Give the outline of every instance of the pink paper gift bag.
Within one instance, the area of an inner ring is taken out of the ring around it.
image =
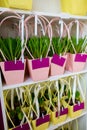
[[[1,69],[4,77],[7,85],[15,84],[22,83],[24,80],[24,75],[25,69],[26,59],[23,64],[22,61],[17,60],[15,64],[15,61],[10,61],[2,62],[0,63],[1,65]]]
[[[42,58],[41,60],[39,59],[32,60],[28,60],[28,67],[30,75],[32,79],[32,80],[37,81],[42,80],[46,80],[48,78],[49,72],[49,58]]]
[[[51,60],[50,74],[51,76],[63,74],[65,70],[66,61],[67,57],[67,55],[63,56],[59,57],[61,56],[55,54],[55,56],[54,54]]]
[[[68,54],[67,59],[66,66],[66,70],[73,72],[78,72],[84,69],[86,61],[86,58],[84,54],[76,53],[78,54],[72,54],[68,53],[67,56]]]

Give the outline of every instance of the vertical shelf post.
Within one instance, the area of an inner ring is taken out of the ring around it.
[[[4,130],[8,130],[7,119],[5,109],[4,99],[2,86],[1,73],[0,71],[0,94],[1,104],[2,114],[4,127]]]

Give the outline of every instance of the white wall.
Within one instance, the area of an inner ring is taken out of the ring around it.
[[[36,11],[44,12],[55,13],[59,13],[60,11],[60,0],[33,0],[33,10]]]

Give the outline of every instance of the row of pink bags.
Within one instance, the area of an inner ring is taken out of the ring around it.
[[[15,64],[15,61],[10,61],[0,62],[1,69],[5,79],[7,85],[20,83],[24,81],[25,68],[27,68],[29,72],[29,77],[30,77],[35,81],[45,80],[48,79],[49,76],[64,74],[65,70],[67,70],[73,72],[77,72],[83,70],[85,66],[86,62],[87,55],[84,52],[80,54],[81,53],[70,54],[72,53],[66,53],[63,55],[58,55],[54,53],[55,54],[51,57],[50,58],[47,54],[45,58],[40,58],[34,59],[29,49],[28,51],[29,53],[33,58],[31,59],[24,60],[23,57],[23,55],[26,48],[27,50],[27,46],[26,46],[28,38],[33,36],[34,35],[40,36],[41,35],[45,35],[49,36],[50,40],[50,46],[52,45],[51,40],[52,42],[52,38],[55,34],[55,36],[59,35],[61,38],[67,36],[68,36],[68,39],[70,39],[70,32],[73,24],[77,22],[75,21],[70,22],[70,24],[66,25],[63,20],[62,20],[59,18],[54,18],[49,21],[46,17],[42,16],[33,15],[29,15],[28,17],[24,19],[24,17],[14,12],[7,11],[11,13],[9,16],[5,17],[3,14],[8,12],[2,12],[0,15],[1,16],[3,16],[1,21],[0,23],[0,27],[5,21],[9,20],[16,19],[21,22],[19,22],[19,28],[18,26],[20,36],[22,41],[22,44],[25,43],[23,49],[22,47],[21,59],[23,60],[17,59]],[[60,20],[60,27],[59,29],[57,25],[57,35],[55,32],[55,28],[57,24]],[[83,23],[78,21],[80,23],[77,25],[81,25],[80,27],[84,25]],[[14,21],[15,25],[17,24]],[[48,47],[48,51],[49,53],[49,49]],[[29,25],[28,23],[29,21]],[[24,41],[25,38],[25,42]],[[38,27],[39,26],[41,27]],[[78,28],[77,29],[78,31]]]

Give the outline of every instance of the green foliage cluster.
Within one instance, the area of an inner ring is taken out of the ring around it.
[[[86,41],[86,37],[82,38],[80,38],[78,39],[78,43],[77,45],[76,39],[77,38],[73,36],[73,38],[72,36],[70,42],[69,40],[68,52],[72,53],[73,54],[74,54],[76,50],[76,53],[81,53],[86,52],[87,42],[84,41]]]
[[[45,36],[39,37],[34,36],[30,38],[27,42],[27,46],[29,50],[35,59],[36,58],[42,58],[46,57],[47,52],[50,44],[50,40],[49,37]]]
[[[52,40],[52,44],[55,54],[62,55],[66,52],[67,52],[69,45],[69,41],[67,37],[62,38],[58,37],[53,37]]]
[[[23,118],[23,112],[22,112],[20,103],[17,96],[14,96],[14,109],[12,109],[8,110],[10,117],[12,120],[15,126],[19,125],[21,121]],[[8,122],[10,129],[12,126],[12,125],[9,120],[8,118]],[[9,100],[9,107],[11,103],[11,100]]]
[[[30,38],[29,38],[27,42],[27,45],[26,45],[28,49],[32,55],[35,59],[38,58],[42,58],[46,57],[48,51],[49,49],[49,54],[47,55],[51,56],[53,55],[53,51],[54,49],[55,54],[62,55],[68,52],[73,53],[71,54],[77,53],[81,53],[86,52],[87,44],[87,42],[84,41],[87,41],[86,38],[87,37],[81,38],[79,38],[78,43],[77,45],[76,38],[75,36],[71,37],[71,39],[68,39],[68,37],[62,37],[64,38],[57,37],[53,37],[52,40],[52,46],[50,46],[50,38],[46,36],[36,37],[38,36],[34,36]],[[7,61],[11,60],[15,60],[16,57],[17,61],[20,57],[21,55],[21,50],[22,48],[21,44],[21,40],[18,36],[17,38],[0,38],[0,49],[3,53]],[[26,50],[25,51],[25,56],[29,57],[27,58],[32,58]],[[3,61],[3,57],[1,56],[0,57],[0,61]],[[1,55],[1,52],[0,54]]]
[[[11,60],[15,60],[16,59],[14,58],[19,59],[21,55],[21,42],[20,38],[16,37],[18,38],[0,38],[0,48],[4,55],[7,61]],[[1,58],[1,60],[2,60],[2,59]]]

